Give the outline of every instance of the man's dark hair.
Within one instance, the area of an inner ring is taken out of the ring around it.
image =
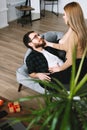
[[[31,47],[27,44],[30,43],[31,41],[31,39],[29,37],[30,34],[33,33],[34,33],[34,31],[30,31],[26,33],[23,37],[23,42],[26,47],[30,48]]]

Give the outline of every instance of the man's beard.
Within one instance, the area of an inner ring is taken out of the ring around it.
[[[34,47],[38,48],[40,47],[44,48],[46,44],[47,43],[43,40],[45,39],[42,39],[42,44],[39,44]]]

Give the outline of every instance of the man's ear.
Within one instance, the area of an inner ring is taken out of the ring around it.
[[[34,48],[34,46],[32,42],[29,42],[28,45],[33,48]]]

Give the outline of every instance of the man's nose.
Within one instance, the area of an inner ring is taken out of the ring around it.
[[[38,36],[38,39],[40,40],[44,39],[40,36]]]
[[[41,39],[41,36],[38,36],[39,39]]]

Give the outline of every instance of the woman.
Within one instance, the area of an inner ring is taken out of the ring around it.
[[[81,60],[83,53],[85,48],[87,48],[87,31],[85,22],[82,10],[80,6],[77,2],[72,2],[65,5],[64,10],[64,14],[63,19],[64,17],[65,24],[67,24],[69,28],[65,35],[63,37],[59,42],[60,44],[51,43],[46,41],[46,45],[49,46],[50,46],[57,49],[64,50],[66,51],[66,59],[65,63],[61,66],[57,66],[50,68],[49,67],[50,72],[54,73],[55,72],[59,72],[69,68],[71,65],[72,67],[72,56],[73,48],[77,47],[76,48],[76,58],[78,62],[78,59]],[[77,69],[79,65],[78,64],[77,62]],[[67,74],[67,71],[66,72]]]

